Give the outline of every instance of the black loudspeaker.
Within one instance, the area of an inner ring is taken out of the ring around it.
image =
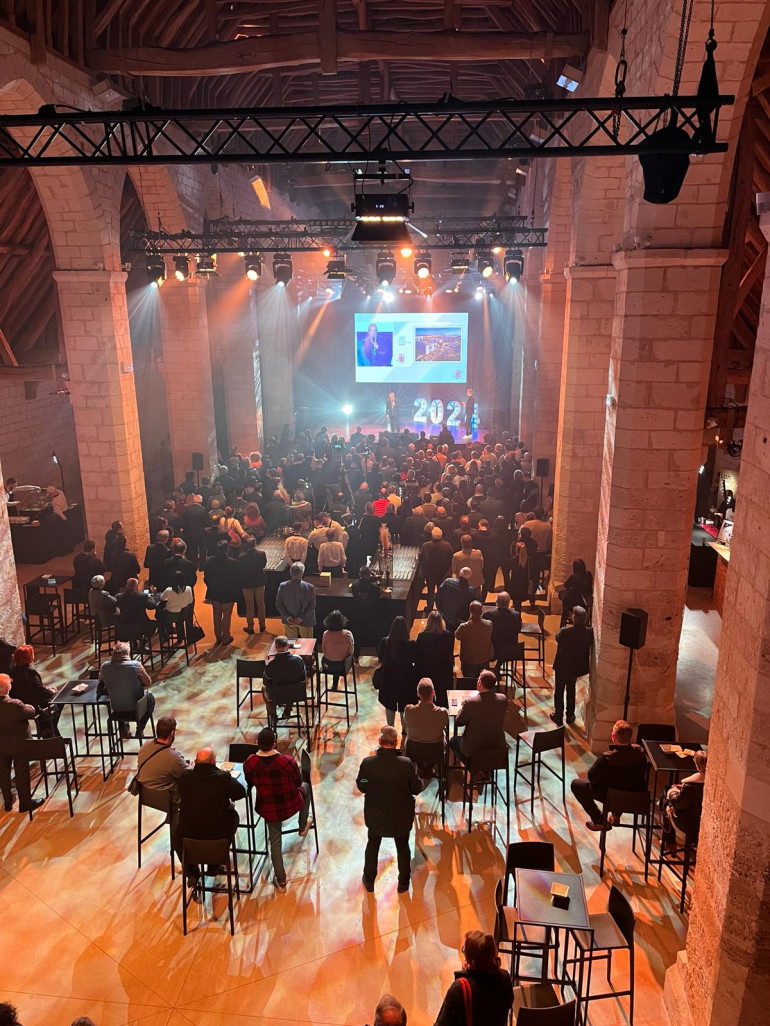
[[[624,611],[621,615],[621,620],[619,640],[620,645],[633,649],[641,649],[645,646],[648,617],[647,611],[640,608],[632,608]]]
[[[549,476],[550,468],[550,462],[548,458],[539,458],[536,460],[535,475],[537,477],[544,478]]]
[[[192,469],[195,471],[202,471],[204,468],[204,460],[202,452],[194,452],[191,454],[192,464]]]

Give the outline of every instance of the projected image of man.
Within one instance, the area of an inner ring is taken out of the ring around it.
[[[378,331],[376,323],[371,323],[366,332],[357,332],[357,366],[390,366],[392,362],[393,338],[393,332]]]

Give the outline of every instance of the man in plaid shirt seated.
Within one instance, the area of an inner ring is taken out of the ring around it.
[[[299,765],[293,757],[278,752],[275,746],[277,734],[270,728],[263,728],[257,737],[258,753],[248,756],[243,767],[246,780],[256,788],[255,809],[267,825],[276,889],[283,894],[286,890],[286,876],[282,854],[281,824],[299,812],[299,837],[305,837],[312,825],[309,815],[310,801],[310,784],[302,781]]]

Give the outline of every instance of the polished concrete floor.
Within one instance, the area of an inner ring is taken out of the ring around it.
[[[285,841],[288,892],[277,893],[267,866],[254,891],[237,905],[235,938],[231,938],[219,898],[201,921],[200,907],[192,905],[192,931],[182,936],[179,878],[171,883],[164,831],[145,846],[142,869],[137,869],[135,800],[124,791],[136,759],[128,756],[105,784],[95,760],[80,760],[81,790],[70,820],[62,787],[36,814],[33,822],[15,812],[0,816],[2,928],[0,932],[0,999],[16,1003],[24,1026],[67,1026],[77,1016],[89,1014],[98,1026],[261,1026],[302,1023],[356,1026],[372,1021],[375,1002],[385,990],[404,1002],[411,1026],[431,1026],[459,961],[464,931],[492,928],[494,887],[503,867],[505,819],[500,813],[495,834],[490,809],[481,811],[469,835],[458,800],[448,802],[446,829],[442,828],[433,783],[418,800],[411,893],[398,896],[393,844],[384,841],[375,895],[365,893],[360,882],[364,842],[363,802],[354,785],[360,759],[372,751],[383,716],[370,682],[374,660],[363,655],[359,680],[360,710],[348,733],[336,714],[324,716],[324,730],[311,755],[321,854],[316,857],[311,835]],[[584,874],[590,911],[604,911],[612,882],[630,896],[637,917],[636,1022],[639,1026],[668,1023],[661,996],[664,973],[683,944],[686,928],[672,879],[644,883],[641,862],[631,854],[628,831],[608,834],[608,869],[599,881],[596,837],[584,828],[585,817],[568,792],[566,811],[557,782],[549,778],[535,802],[533,821],[522,784],[517,790],[510,839],[543,839],[554,842],[558,868]],[[273,637],[247,637],[236,620],[232,647],[210,650],[210,617],[199,593],[198,615],[208,635],[188,670],[182,656],[155,675],[156,714],[173,713],[179,720],[177,747],[188,757],[210,742],[223,760],[231,740],[253,740],[265,717],[261,702],[239,731],[235,729],[234,662],[237,655],[260,657]],[[708,603],[708,593],[698,592],[688,598],[680,670],[680,722],[688,735],[707,726],[720,620]],[[82,675],[92,653],[83,641],[38,664],[47,683]],[[550,689],[542,679],[530,697],[529,726],[549,727]],[[568,734],[568,779],[591,762],[580,725]],[[626,1023],[627,1005],[608,999],[591,1005],[591,1023]],[[508,728],[512,737],[524,727],[520,712],[511,702]],[[619,956],[614,967],[618,987],[626,986],[626,962]],[[33,578],[41,568],[20,567],[20,580]],[[69,561],[59,560],[44,569],[68,569]],[[558,623],[548,617],[551,636]]]

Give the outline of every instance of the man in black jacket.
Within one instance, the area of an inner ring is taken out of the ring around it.
[[[13,766],[19,799],[19,811],[23,813],[42,805],[42,799],[32,799],[31,794],[29,763],[24,747],[24,741],[29,735],[29,721],[35,717],[35,708],[9,697],[11,686],[11,678],[5,674],[0,674],[0,783],[6,812],[12,810],[14,800],[11,783],[11,767]]]
[[[409,839],[414,820],[415,796],[421,789],[421,784],[411,760],[396,751],[398,735],[394,727],[382,726],[379,737],[379,748],[375,754],[364,759],[360,766],[356,783],[359,791],[365,795],[364,817],[368,832],[364,863],[363,883],[366,890],[373,893],[380,845],[382,837],[394,837],[396,846],[398,865],[398,893],[409,890],[411,871],[411,856]]]
[[[643,750],[640,746],[632,744],[632,728],[625,720],[618,720],[613,726],[611,747],[597,758],[585,776],[581,775],[571,782],[572,793],[591,818],[586,824],[589,830],[599,831],[603,829],[602,814],[596,803],[604,803],[609,789],[632,791],[644,791],[647,786],[647,761]]]
[[[589,661],[590,653],[594,643],[593,629],[587,625],[587,611],[580,605],[573,607],[572,614],[573,624],[562,627],[556,634],[557,650],[553,665],[555,676],[554,701],[554,712],[549,716],[558,726],[562,725],[564,714],[564,701],[566,689],[566,719],[568,724],[575,723],[575,692],[577,678],[587,674],[590,668]]]
[[[264,597],[267,578],[265,571],[267,560],[266,552],[257,548],[255,537],[248,535],[243,539],[243,550],[238,559],[238,576],[245,605],[246,623],[245,633],[254,634],[254,622],[255,610],[258,616],[260,633],[266,632],[266,610]]]
[[[495,610],[484,611],[483,618],[489,620],[493,626],[491,638],[495,657],[497,661],[496,670],[498,677],[503,659],[513,648],[519,644],[519,635],[522,625],[522,616],[517,610],[511,608],[511,598],[508,592],[504,591],[497,594]]]
[[[293,702],[305,697],[307,672],[304,659],[291,651],[289,639],[283,635],[275,638],[275,656],[267,663],[263,676],[263,696],[269,716],[274,719],[278,703],[284,706],[282,717],[286,719],[291,713]]]
[[[229,541],[218,541],[216,554],[208,558],[205,565],[204,579],[207,589],[206,597],[212,604],[212,616],[216,643],[229,644],[234,640],[231,634],[231,621],[233,606],[239,597],[240,589],[238,575],[238,561],[228,555]]]
[[[162,529],[157,532],[155,543],[147,545],[143,565],[148,571],[148,582],[151,587],[161,590],[167,585],[164,579],[165,571],[165,563],[171,556],[168,543],[170,537],[168,529]]]
[[[209,514],[202,504],[203,500],[201,495],[195,494],[192,503],[186,505],[181,513],[185,539],[188,549],[188,557],[196,569],[200,569],[205,555],[205,531],[209,524]]]
[[[175,572],[182,572],[184,579],[184,583],[194,589],[197,579],[196,566],[186,557],[187,547],[184,541],[178,540],[173,543],[173,554],[165,561],[162,578],[162,588],[173,585]]]
[[[448,630],[454,633],[461,622],[467,621],[471,602],[479,599],[479,595],[470,585],[471,569],[463,566],[458,573],[457,577],[448,577],[437,590],[436,605],[443,616]]]
[[[440,528],[434,527],[431,532],[431,540],[424,542],[419,551],[419,568],[426,581],[427,593],[425,617],[433,610],[435,593],[450,572],[453,554],[452,546],[443,539],[443,533]]]
[[[178,782],[179,799],[178,836],[177,840],[180,847],[182,838],[203,839],[233,839],[239,824],[239,817],[231,802],[245,797],[246,789],[227,772],[217,767],[214,750],[210,747],[205,747],[197,753],[194,767],[180,775]],[[197,869],[185,867],[191,885],[197,876]]]
[[[95,575],[103,575],[105,571],[104,563],[95,555],[95,543],[90,539],[83,542],[83,551],[75,556],[73,560],[74,577],[72,583],[72,588],[85,590],[89,588],[91,580]]]

